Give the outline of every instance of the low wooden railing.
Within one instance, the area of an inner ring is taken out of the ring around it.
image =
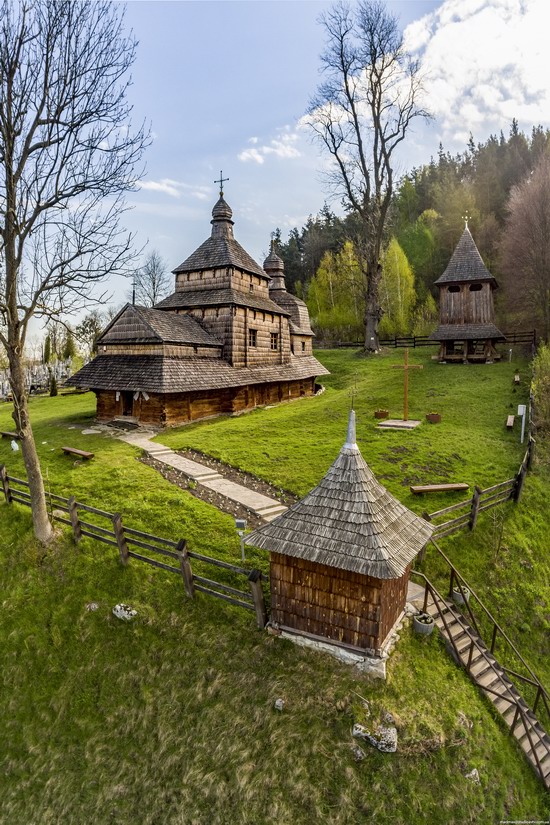
[[[75,544],[79,543],[84,536],[118,549],[121,563],[125,566],[133,559],[181,576],[187,596],[194,598],[196,591],[218,598],[236,606],[255,612],[258,628],[264,628],[267,622],[267,614],[261,582],[266,578],[258,569],[251,570],[188,550],[185,538],[175,541],[124,525],[121,513],[113,513],[76,501],[74,496],[67,498],[46,491],[51,519],[71,527]],[[8,474],[3,464],[0,468],[0,481],[7,504],[15,502],[31,507],[28,481]],[[248,586],[248,591],[194,572],[190,560],[196,561],[199,565],[226,571],[237,578],[245,576]],[[171,563],[159,560],[156,556],[167,558]],[[103,524],[94,523],[99,519]]]
[[[416,336],[394,336],[393,338],[379,339],[380,346],[399,348],[415,348],[431,346],[439,346],[440,342],[424,335]],[[515,332],[504,332],[503,334],[506,339],[506,344],[521,345],[530,345],[536,349],[537,339],[536,330],[532,330]],[[362,348],[365,344],[364,340],[356,340],[354,341],[316,341],[315,348]]]
[[[535,713],[541,701],[548,721],[550,724],[550,694],[532,669],[516,646],[475,591],[453,564],[437,543],[432,539],[431,544],[436,550],[440,559],[444,562],[449,574],[449,599],[453,597],[455,586],[462,597],[463,603],[460,607],[465,611],[475,631],[493,655],[497,647],[497,643],[501,640],[499,657],[502,668],[510,677],[512,681],[517,680],[529,688],[534,689],[534,697],[532,701],[532,709]],[[517,662],[514,668],[509,667],[502,662],[504,657]],[[421,576],[427,581],[426,577],[418,571],[413,571],[416,576]],[[525,673],[521,674],[517,669],[518,665],[524,669]],[[477,607],[477,615],[473,608],[474,603]]]
[[[431,513],[423,512],[423,518],[430,522],[454,512],[465,511],[454,518],[435,524],[433,537],[439,539],[466,527],[472,530],[476,527],[478,514],[512,499],[516,504],[520,500],[526,475],[532,464],[536,440],[530,435],[526,452],[516,475],[512,478],[484,489],[476,486],[471,498]]]
[[[448,622],[446,612],[448,607],[446,601],[425,574],[413,570],[410,574],[422,580],[425,588],[423,610],[427,611],[429,599],[431,598],[446,632],[446,636],[453,649],[457,663],[464,666],[469,674],[471,667],[475,648],[493,669],[496,662],[489,658],[486,645],[480,633],[471,609],[468,610],[469,616],[473,621],[477,636],[473,634],[467,626],[462,625],[462,629],[470,641],[467,661],[465,665]],[[547,715],[550,720],[550,712],[549,708],[550,696],[508,637],[470,587],[447,559],[449,564],[454,572],[455,580],[462,583],[460,587],[464,596],[464,587],[468,588],[471,594],[490,618],[502,636],[516,653],[532,676],[531,680],[503,666],[499,660],[498,666],[510,676],[521,681],[525,685],[538,687],[536,697],[531,709],[535,715],[541,698]],[[546,787],[546,777],[531,734],[530,722],[521,703],[523,696],[514,697],[494,690],[486,686],[482,686],[483,690],[506,701],[516,709],[510,730],[513,733],[520,718],[523,724],[535,762],[535,768]],[[494,654],[495,633],[489,651]],[[453,580],[451,576],[451,596]]]

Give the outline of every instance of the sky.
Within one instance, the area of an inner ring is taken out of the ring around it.
[[[130,94],[136,124],[144,120],[150,124],[153,140],[145,155],[146,171],[138,191],[129,194],[130,212],[123,216],[126,227],[135,233],[136,248],[158,249],[172,271],[210,235],[211,211],[220,190],[215,180],[223,169],[225,198],[233,210],[235,237],[260,264],[268,253],[271,232],[279,226],[285,239],[293,226],[302,227],[309,214],[317,214],[327,199],[321,173],[327,162],[301,120],[321,78],[319,56],[323,49],[324,33],[317,19],[332,4],[308,0],[135,0],[126,5],[126,23],[139,41]],[[398,160],[398,174],[435,157],[440,142],[451,152],[463,151],[471,131],[477,143],[502,130],[507,134],[513,116],[527,132],[537,123],[550,128],[550,73],[544,45],[550,25],[550,2],[543,0],[391,0],[386,5],[399,19],[408,49],[418,57],[427,76],[425,104],[435,117],[429,125],[417,122]],[[115,305],[125,301],[129,286],[121,278],[110,285]],[[332,203],[336,212],[342,211],[337,201]]]

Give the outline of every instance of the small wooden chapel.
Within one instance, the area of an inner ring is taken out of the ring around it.
[[[438,327],[429,337],[440,342],[438,360],[444,362],[490,362],[501,358],[495,348],[495,343],[506,341],[505,337],[494,324],[494,314],[493,293],[498,286],[497,281],[485,266],[471,234],[466,220],[465,229],[446,269],[435,283],[439,290],[440,319]]]
[[[211,236],[175,270],[175,292],[152,308],[127,304],[100,335],[97,344],[97,356],[69,379],[68,384],[93,390],[97,400],[97,419],[107,421],[120,417],[135,422],[162,426],[179,424],[222,413],[234,413],[255,407],[314,394],[316,377],[329,373],[312,354],[313,335],[306,304],[286,290],[283,262],[273,249],[261,268],[234,238],[232,212],[221,192],[213,209]]]
[[[335,644],[369,656],[380,656],[392,630],[403,614],[412,562],[428,541],[434,526],[409,510],[389,493],[376,479],[361,454],[356,442],[355,414],[351,411],[346,442],[324,478],[306,497],[270,523],[255,530],[246,537],[244,543],[268,550],[270,555],[271,621],[275,627],[291,633]]]

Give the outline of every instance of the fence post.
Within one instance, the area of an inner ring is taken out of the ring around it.
[[[5,465],[0,465],[0,477],[2,484],[3,491],[6,499],[6,503],[10,504],[12,500],[11,495],[8,476],[7,471]]]
[[[81,526],[78,516],[76,499],[72,495],[68,500],[67,504],[68,506],[68,511],[73,533],[74,542],[78,544],[82,537]]]
[[[262,574],[259,570],[255,569],[249,573],[248,579],[251,591],[256,614],[257,625],[259,629],[264,629],[267,622],[267,615],[261,582],[261,578]]]
[[[512,494],[512,498],[515,503],[519,502],[521,496],[526,473],[526,466],[523,462],[519,470],[515,480],[515,485]]]
[[[194,598],[195,592],[192,570],[185,540],[181,539],[178,543],[176,549],[180,557],[180,566],[182,575],[184,582],[185,593],[191,598]]]
[[[527,459],[526,466],[529,471],[532,467],[535,445],[535,440],[533,436],[530,436],[528,444]]]
[[[481,488],[476,485],[474,489],[474,493],[472,499],[469,522],[469,529],[474,530],[476,526],[480,504],[480,499],[482,492]]]
[[[118,546],[121,562],[125,567],[128,563],[129,553],[127,544],[125,539],[121,513],[115,513],[112,517],[114,535]]]

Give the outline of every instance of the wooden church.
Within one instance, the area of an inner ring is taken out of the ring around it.
[[[234,238],[232,212],[222,193],[212,212],[212,235],[175,270],[175,292],[151,309],[127,304],[101,334],[97,343],[97,356],[66,382],[95,392],[97,399],[97,419],[108,420],[123,417],[137,423],[174,425],[222,413],[235,413],[261,405],[270,404],[314,394],[316,377],[329,373],[312,354],[313,335],[305,303],[286,291],[283,261],[272,251],[261,268]]]
[[[407,509],[378,482],[360,453],[355,437],[355,414],[351,411],[346,442],[322,481],[306,497],[270,523],[255,530],[246,537],[245,543],[270,551],[271,623],[288,632],[332,643],[372,656],[379,656],[392,630],[403,614],[412,562],[430,538],[434,526]]]
[[[494,323],[493,291],[498,287],[497,282],[485,266],[470,232],[466,221],[465,229],[445,271],[435,283],[439,289],[440,322],[438,327],[429,337],[440,342],[439,360],[447,362],[490,362],[501,358],[495,348],[495,343],[507,340]]]

